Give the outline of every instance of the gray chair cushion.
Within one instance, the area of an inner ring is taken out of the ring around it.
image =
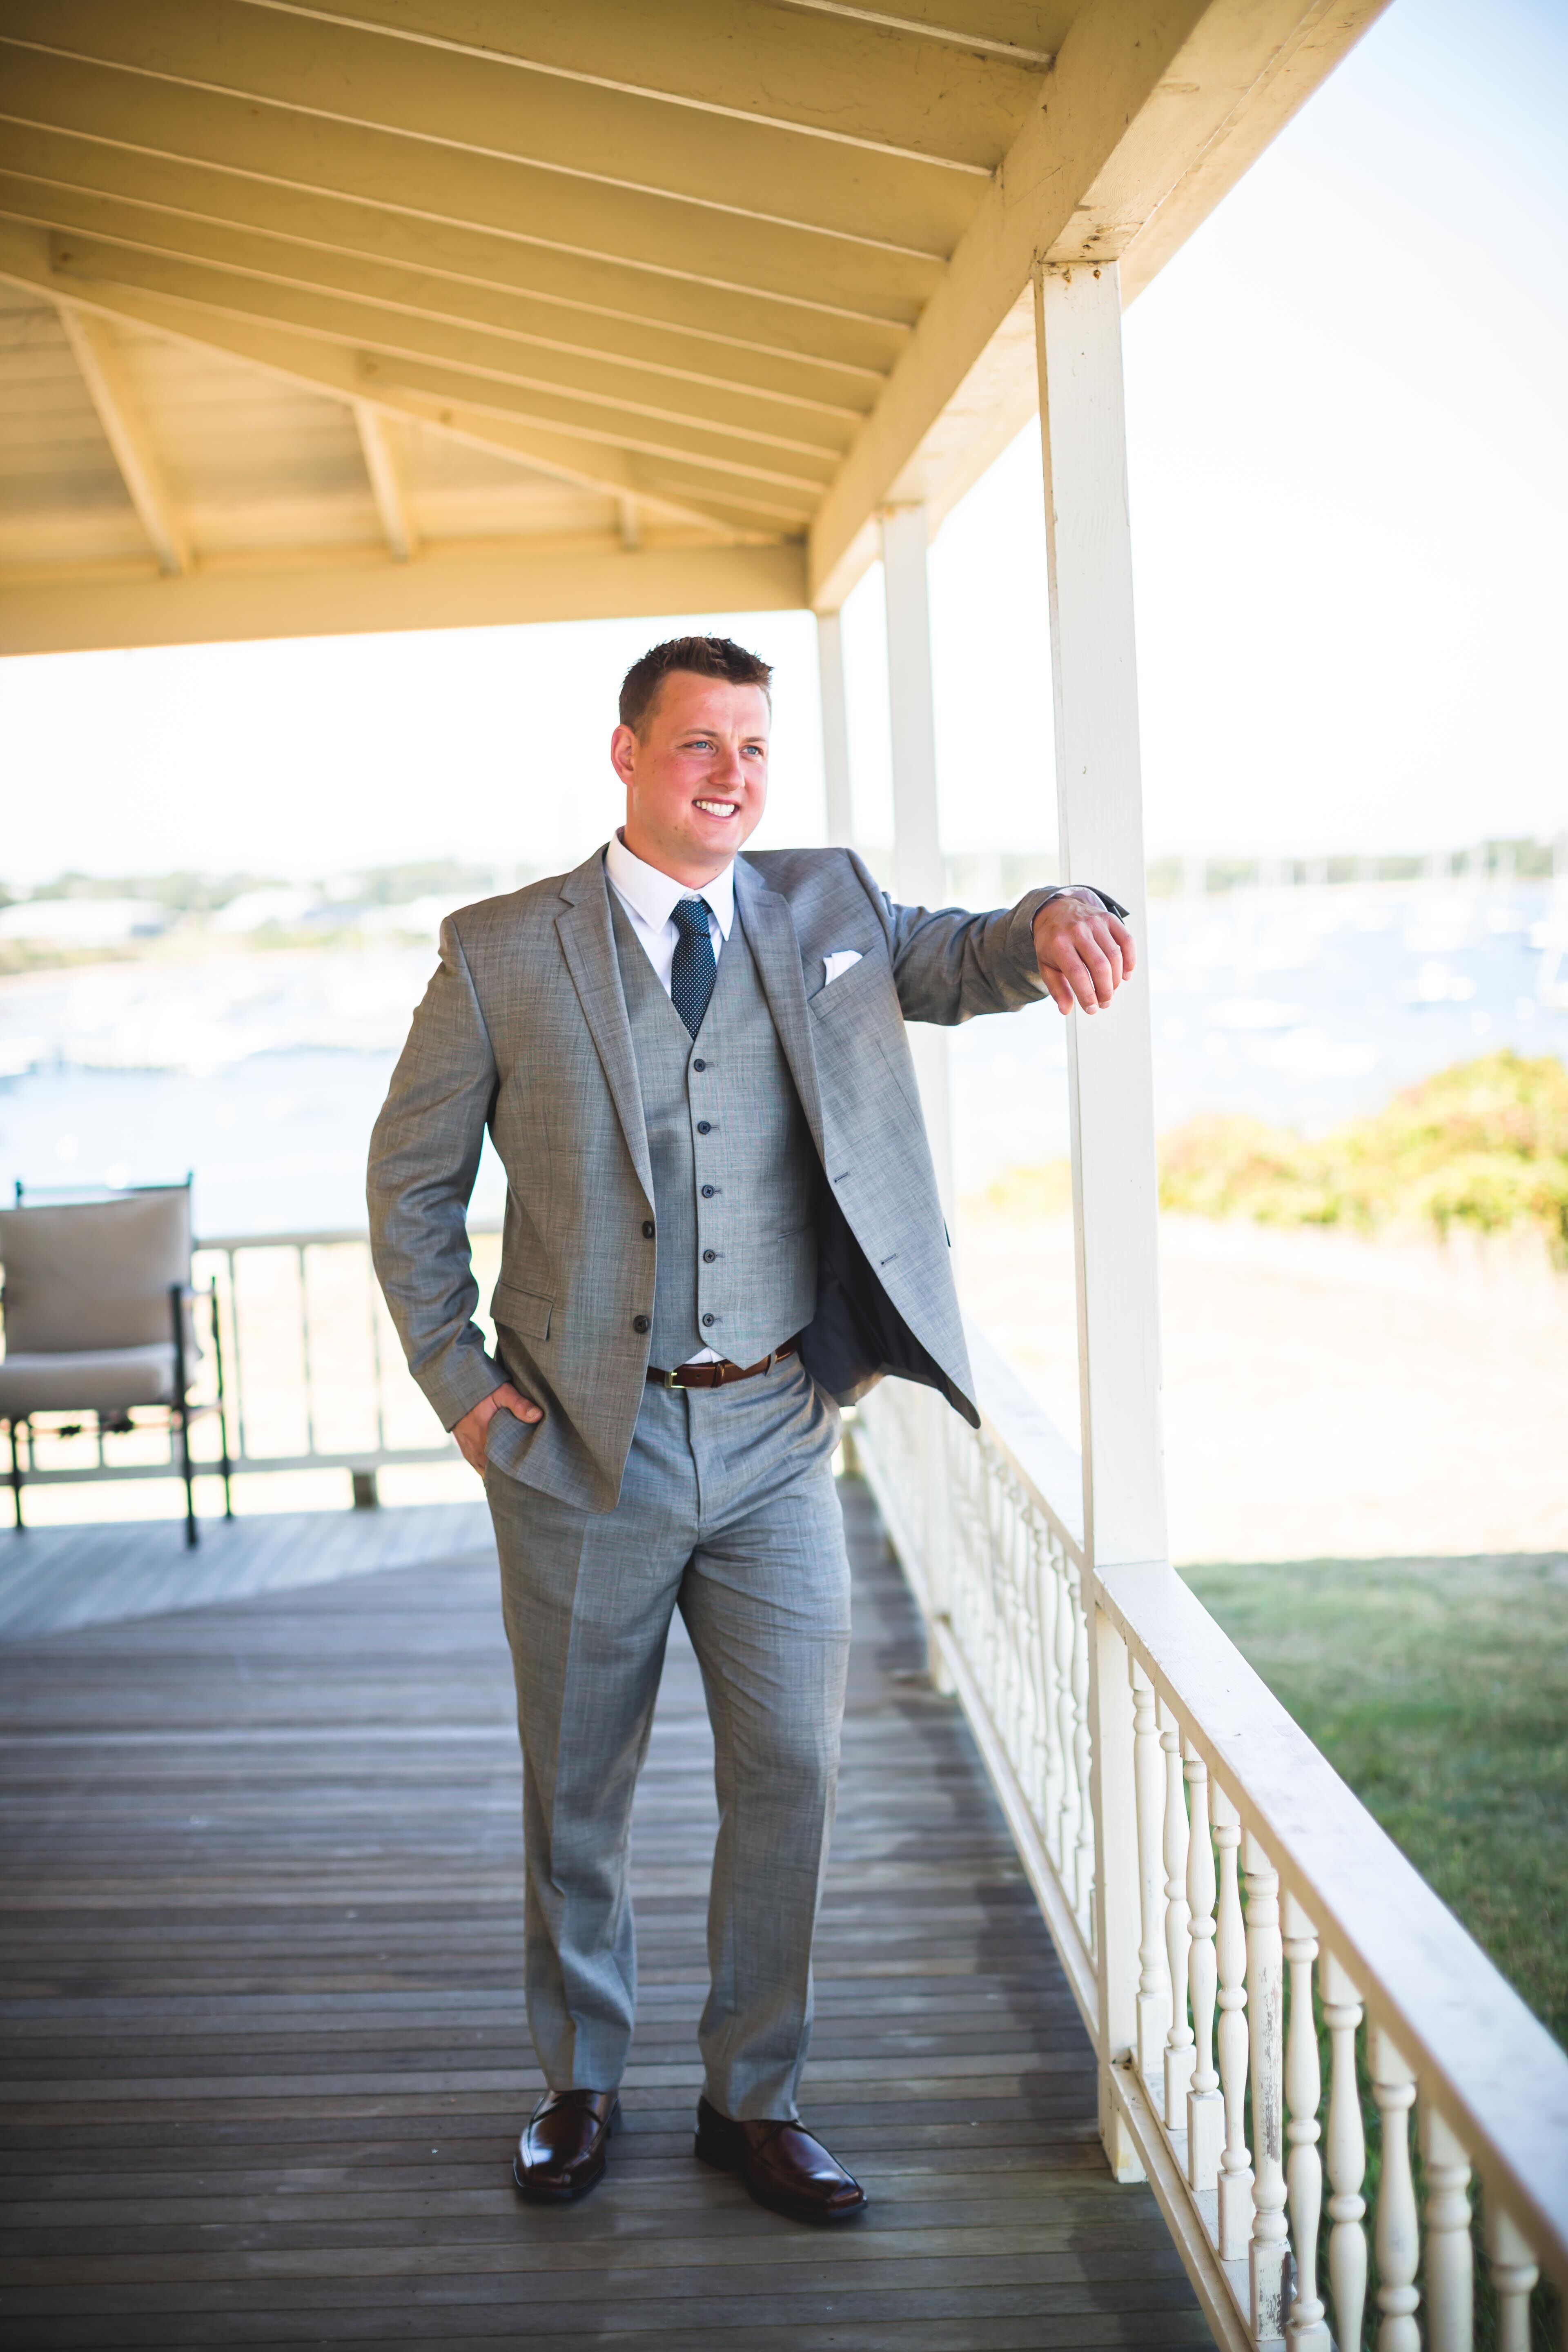
[[[0,1420],[12,1420],[35,1412],[117,1412],[131,1406],[170,1402],[174,1395],[175,1369],[174,1342],[125,1349],[41,1353],[8,1353],[0,1363]]]
[[[87,1202],[23,1206],[0,1212],[0,1260],[3,1264],[6,1355],[115,1350],[166,1343],[172,1339],[171,1286],[191,1280],[191,1195],[187,1187],[155,1188]]]

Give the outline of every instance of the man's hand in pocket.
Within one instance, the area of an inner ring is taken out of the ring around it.
[[[525,1398],[510,1384],[502,1383],[458,1422],[451,1432],[466,1462],[482,1477],[486,1468],[488,1426],[496,1411],[505,1409],[524,1423],[535,1423],[542,1418],[542,1409]]]

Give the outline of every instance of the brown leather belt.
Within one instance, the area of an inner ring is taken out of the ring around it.
[[[669,1390],[721,1388],[769,1371],[775,1363],[796,1354],[798,1343],[793,1339],[762,1360],[743,1368],[725,1360],[709,1363],[687,1363],[668,1371],[650,1367],[647,1374],[647,1381]]]

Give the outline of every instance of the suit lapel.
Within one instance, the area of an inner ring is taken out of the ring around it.
[[[653,1181],[635,1052],[616,955],[602,853],[598,852],[562,882],[561,896],[568,902],[555,920],[563,951],[645,1196],[652,1203]]]
[[[736,900],[754,963],[819,1156],[824,1150],[822,1115],[810,1019],[807,1011],[800,943],[787,900],[772,890],[743,857],[736,857],[733,869]]]

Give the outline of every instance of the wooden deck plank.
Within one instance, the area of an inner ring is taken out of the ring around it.
[[[138,1619],[278,1591],[301,1590],[340,1579],[468,1553],[494,1558],[486,1507],[477,1501],[376,1510],[246,1516],[230,1522],[203,1517],[199,1546],[187,1549],[183,1519],[100,1523],[0,1530],[0,1642]]]
[[[508,2188],[509,2148],[537,2075],[521,2006],[519,1779],[510,1685],[489,1549],[460,1518],[360,1513],[427,1546],[417,1564],[365,1566],[367,1537],[340,1514],[310,1559],[308,1521],[231,1559],[250,1596],[197,1605],[223,1577],[177,1580],[161,1552],[151,1563],[179,1611],[20,1636],[17,1610],[0,1655],[0,1744],[8,1888],[0,2018],[0,2194],[9,2228],[0,2285],[0,2336],[37,2347],[430,2343],[450,2348],[524,2335],[531,2352],[590,2346],[929,2352],[1205,2344],[1205,2330],[1148,2192],[1110,2181],[1094,2132],[1094,2068],[1071,2001],[960,1716],[920,1681],[916,1622],[862,1495],[849,1491],[858,1612],[837,1832],[818,1940],[818,2018],[805,2109],[873,2191],[864,2222],[826,2237],[767,2214],[691,2158],[712,1759],[694,1660],[676,1638],[637,1809],[635,1854],[644,1993],[620,2135],[605,2187],[566,2211],[522,2207]],[[79,1543],[63,1563],[55,1622],[104,1602],[105,1555]],[[125,1589],[146,1590],[132,1571],[142,1528],[117,1529]],[[289,1590],[251,1588],[287,1568]]]

